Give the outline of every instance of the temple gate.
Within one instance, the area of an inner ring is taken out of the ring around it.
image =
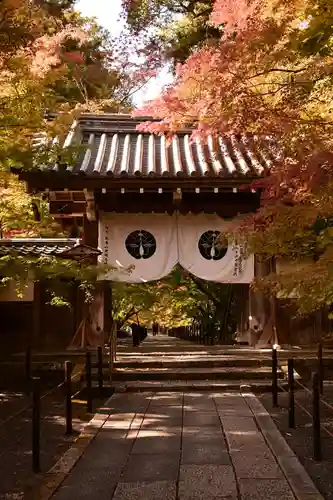
[[[30,192],[43,192],[49,201],[51,214],[60,220],[72,238],[82,236],[83,244],[100,250],[99,262],[112,265],[114,270],[104,277],[99,291],[97,316],[99,330],[109,333],[112,321],[108,305],[111,300],[110,281],[148,282],[168,275],[176,264],[202,279],[224,283],[241,284],[247,287],[238,331],[253,345],[266,345],[278,342],[275,333],[274,306],[260,294],[251,292],[249,285],[255,276],[260,276],[270,271],[253,256],[248,255],[242,242],[233,243],[223,238],[235,219],[239,219],[256,210],[260,202],[260,191],[252,189],[252,182],[268,173],[270,161],[257,151],[255,137],[235,136],[191,140],[192,129],[184,129],[169,141],[166,137],[139,132],[136,127],[145,120],[134,119],[128,115],[90,115],[86,114],[73,124],[63,146],[82,145],[86,147],[76,165],[52,165],[33,171],[14,170],[27,184]]]

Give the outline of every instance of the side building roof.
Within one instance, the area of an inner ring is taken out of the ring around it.
[[[102,252],[96,249],[83,244],[81,240],[72,238],[68,239],[64,238],[53,239],[47,238],[14,238],[12,239],[0,239],[0,258],[9,255],[33,256],[34,257],[51,256],[70,259],[81,260],[81,259],[95,257]]]

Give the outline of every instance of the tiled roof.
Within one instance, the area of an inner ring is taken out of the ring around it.
[[[80,240],[74,239],[58,239],[36,238],[18,238],[16,239],[4,239],[0,240],[0,257],[3,256],[13,254],[36,256],[54,256],[65,257],[72,252],[78,253],[74,251],[79,248],[86,248],[81,244]],[[100,252],[97,250],[91,249],[98,253]]]
[[[73,174],[79,174],[91,177],[163,177],[167,178],[188,177],[203,177],[207,176],[232,178],[237,177],[260,177],[268,171],[273,159],[266,153],[258,151],[256,138],[248,136],[230,136],[214,138],[208,135],[207,140],[197,139],[193,141],[191,137],[191,129],[180,132],[169,142],[166,137],[147,133],[140,133],[135,127],[145,119],[138,120],[126,115],[85,115],[73,125],[64,143],[65,146],[77,144],[88,146],[77,165],[60,167],[56,165],[48,167],[53,171],[65,170]]]

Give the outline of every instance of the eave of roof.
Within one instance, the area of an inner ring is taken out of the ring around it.
[[[267,175],[272,162],[271,157],[256,147],[256,138],[248,136],[213,137],[208,135],[206,142],[201,139],[191,140],[192,128],[181,130],[170,142],[163,136],[139,132],[136,126],[152,118],[135,119],[128,115],[115,115],[111,114],[91,115],[86,114],[73,124],[63,146],[81,145],[88,146],[75,166],[52,165],[28,172],[17,169],[12,170],[33,185],[39,177],[41,184],[49,183],[49,188],[66,181],[66,187],[81,185],[94,188],[113,186],[117,183],[129,185],[129,183],[163,185],[167,184],[202,183],[214,185],[247,183]]]
[[[244,186],[250,186],[253,181],[258,181],[258,176],[236,177],[214,177],[210,176],[200,177],[176,177],[172,178],[158,177],[142,177],[121,176],[117,177],[97,176],[73,175],[67,172],[26,171],[14,168],[12,168],[12,172],[18,175],[20,179],[27,182],[30,192],[43,191],[62,191],[67,188],[70,191],[81,191],[85,189],[89,191],[97,190],[104,191],[119,191],[124,187],[128,191],[134,191],[142,188],[146,191],[157,191],[160,187],[164,190],[173,190],[177,188],[193,190],[198,187],[202,190],[212,191],[216,188],[230,190]]]

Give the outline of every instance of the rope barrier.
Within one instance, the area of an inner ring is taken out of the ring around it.
[[[30,403],[19,410],[8,417],[0,421],[0,428],[9,422],[13,420],[28,411],[32,408],[32,404],[30,401]],[[45,393],[41,396],[41,400],[42,400],[49,396],[53,394],[59,389],[65,385],[65,381],[63,381]],[[71,378],[72,381],[75,381],[75,379],[81,377],[82,373],[82,371],[74,374]],[[72,397],[72,400],[81,390],[80,388]],[[64,404],[63,402],[62,405]]]
[[[320,398],[320,402],[322,403],[328,408],[332,411],[333,411],[333,405],[330,404],[322,398]],[[297,380],[294,381],[307,392],[310,394],[311,394],[311,392],[307,387]]]
[[[44,394],[41,398],[41,400],[51,395],[59,389],[65,385],[65,381],[60,382],[57,386],[45,393]],[[71,381],[74,381],[75,378],[82,375],[82,373],[76,373],[71,377]]]
[[[295,403],[312,421],[312,415],[302,404],[298,402],[296,396],[295,399]],[[322,423],[321,425],[322,429],[332,438],[333,438],[333,433],[331,433]],[[312,394],[310,390],[304,386],[299,382],[295,380],[295,382],[296,382],[305,389],[307,393]],[[320,400],[320,401],[325,403],[329,408],[333,410],[333,406],[321,399]],[[288,394],[288,391],[285,389],[279,384],[279,388],[285,393]]]

